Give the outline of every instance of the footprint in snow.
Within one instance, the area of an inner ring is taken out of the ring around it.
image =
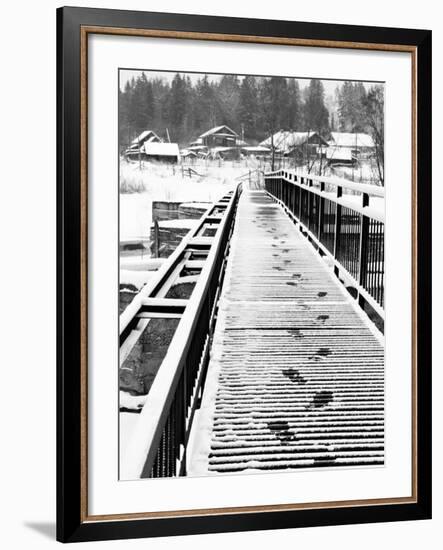
[[[285,445],[296,439],[295,433],[289,429],[289,425],[287,421],[271,421],[266,423],[271,432],[275,435],[277,439],[279,439],[281,443]]]
[[[308,408],[312,409],[325,407],[330,404],[330,403],[333,399],[333,394],[331,391],[323,390],[325,391],[316,392],[311,402],[307,407]]]
[[[316,352],[316,353],[308,359],[318,361],[323,357],[326,357],[330,355],[332,353],[329,347],[320,347]]]
[[[318,320],[323,323],[328,319],[329,319],[329,315],[320,315],[317,317],[317,321]]]
[[[292,382],[300,384],[306,384],[306,380],[305,379],[300,373],[298,370],[291,368],[287,369],[282,370],[282,374],[285,376]]]

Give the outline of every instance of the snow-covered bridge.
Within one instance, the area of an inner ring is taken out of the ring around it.
[[[278,470],[310,467],[384,464],[384,358],[383,335],[367,315],[367,311],[382,328],[384,273],[383,236],[383,189],[357,185],[341,180],[309,177],[287,172],[267,174],[265,191],[237,191],[225,197],[202,220],[200,229],[190,236],[171,261],[175,271],[192,261],[192,254],[208,252],[200,276],[189,302],[180,303],[180,323],[150,391],[122,465],[121,477],[125,479],[143,476],[199,475]],[[136,323],[168,306],[166,299],[151,297],[156,292],[154,283],[138,296],[123,323],[123,348],[134,334]],[[209,223],[218,227],[211,241],[203,243],[202,228]]]

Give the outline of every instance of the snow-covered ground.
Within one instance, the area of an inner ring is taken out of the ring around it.
[[[122,161],[120,167],[120,241],[139,241],[144,243],[145,251],[135,251],[130,256],[122,255],[120,269],[120,283],[132,284],[139,289],[147,282],[151,274],[146,268],[146,261],[149,257],[149,245],[152,220],[152,201],[165,201],[184,202],[205,207],[221,198],[226,192],[234,188],[238,182],[237,178],[255,167],[253,163],[241,164],[230,163],[194,166],[200,176],[184,177],[180,166],[162,164],[142,163],[141,168],[138,163]],[[159,223],[163,225],[185,227],[190,229],[195,226],[196,220],[177,220]]]
[[[141,170],[138,163],[122,162],[120,168],[120,239],[149,238],[150,228],[152,221],[152,201],[214,202],[237,184],[236,178],[242,176],[255,169],[256,165],[251,161],[242,164],[226,162],[219,166],[215,163],[207,166],[194,166],[200,176],[183,177],[180,166],[143,163]]]

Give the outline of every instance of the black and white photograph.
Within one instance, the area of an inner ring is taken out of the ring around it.
[[[432,153],[441,149],[443,102],[435,92],[442,89],[443,22],[436,2],[407,3],[330,1],[303,2],[239,0],[82,1],[66,6],[57,0],[42,2],[5,3],[2,33],[2,178],[4,378],[2,440],[2,547],[8,550],[49,550],[59,544],[82,543],[81,549],[140,550],[319,550],[435,549],[443,526],[442,469],[431,462],[443,454],[441,428],[443,369],[431,367],[442,362],[443,293],[438,292],[443,186],[432,182]]]
[[[119,407],[119,480],[184,476],[194,477],[347,468],[383,468],[385,463],[385,348],[384,331],[385,277],[385,169],[385,82],[261,75],[155,71],[144,68],[120,68],[118,93],[119,277],[119,356],[118,369]]]

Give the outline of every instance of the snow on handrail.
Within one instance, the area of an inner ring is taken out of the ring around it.
[[[328,176],[320,176],[301,172],[294,170],[279,170],[265,173],[265,177],[283,177],[289,181],[294,182],[294,177],[297,177],[297,182],[301,177],[305,180],[309,180],[334,186],[367,194],[371,196],[383,198],[385,197],[385,188],[381,186],[352,182],[343,178]]]

